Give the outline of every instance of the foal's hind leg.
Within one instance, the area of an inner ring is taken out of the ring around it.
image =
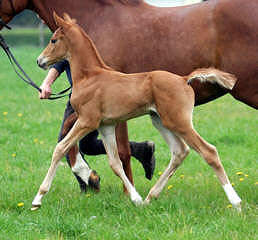
[[[241,200],[233,188],[229,180],[221,162],[218,154],[216,148],[212,145],[208,143],[203,139],[200,136],[193,128],[187,128],[189,129],[180,134],[181,136],[185,141],[190,146],[203,157],[206,162],[212,167],[216,174],[228,198],[232,205],[240,211],[241,211]]]
[[[168,166],[164,172],[160,177],[156,183],[151,189],[144,202],[144,203],[148,204],[153,197],[157,198],[167,183],[169,179],[174,173],[176,170],[181,164],[184,159],[188,154],[189,153],[189,149],[187,145],[180,138],[175,135],[169,130],[162,125],[160,118],[156,114],[152,114],[151,116],[153,125],[157,128],[167,143],[172,155],[171,158],[170,162]]]
[[[129,194],[132,201],[137,205],[141,204],[142,203],[142,199],[140,195],[138,193],[135,188],[129,180],[126,175],[123,169],[121,160],[120,160],[117,148],[115,132],[115,126],[103,126],[98,129],[102,136],[103,136],[103,140],[106,151],[108,155],[109,161],[110,166],[116,175],[120,177],[123,182],[124,185]]]

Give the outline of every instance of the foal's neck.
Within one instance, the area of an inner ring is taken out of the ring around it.
[[[94,44],[87,34],[85,33],[81,30],[81,32],[77,40],[76,38],[76,43],[72,43],[70,47],[70,53],[69,60],[71,68],[73,83],[82,79],[88,78],[96,69],[110,69],[104,62],[97,50]]]

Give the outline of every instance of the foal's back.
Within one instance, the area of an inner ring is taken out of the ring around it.
[[[102,72],[93,78],[91,82],[95,87],[91,86],[90,89],[96,89],[97,94],[94,94],[99,100],[102,117],[102,121],[105,123],[120,121],[124,121],[144,114],[148,114],[151,111],[156,111],[160,116],[165,118],[167,112],[171,112],[171,114],[176,114],[183,109],[186,109],[191,114],[194,103],[194,94],[193,90],[186,82],[186,78],[164,71],[157,71],[132,74],[126,74],[111,70],[102,70]]]

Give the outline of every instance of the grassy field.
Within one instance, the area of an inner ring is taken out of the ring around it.
[[[90,192],[80,195],[77,183],[68,167],[60,166],[50,192],[44,199],[42,208],[35,212],[30,212],[31,202],[49,167],[51,155],[55,145],[66,100],[48,101],[39,100],[36,91],[17,78],[2,51],[0,51],[1,64],[0,69],[0,179],[0,240],[61,239],[129,239],[153,240],[160,239],[195,240],[206,239],[217,240],[226,239],[257,239],[257,198],[257,186],[258,133],[257,129],[258,118],[257,111],[227,96],[205,105],[196,108],[194,114],[194,123],[196,128],[205,139],[216,146],[229,177],[243,201],[243,210],[241,214],[232,209],[213,171],[197,154],[192,151],[175,175],[171,179],[158,200],[145,207],[135,207],[123,193],[120,180],[114,175],[108,165],[106,156],[87,157],[92,168],[96,169],[101,176],[101,191],[97,194]],[[143,170],[139,163],[134,159],[132,161],[136,188],[144,198],[168,163],[169,159],[169,152],[164,142],[152,126],[148,116],[129,121],[129,129],[130,139],[140,141],[149,139],[155,141],[157,163],[154,177],[152,181],[145,180]],[[41,49],[26,46],[13,49],[15,54],[33,80],[40,84],[46,73],[38,68],[35,61]],[[63,77],[56,82],[54,90],[62,90],[67,84]]]

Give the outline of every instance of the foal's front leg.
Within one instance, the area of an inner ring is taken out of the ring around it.
[[[96,171],[91,169],[87,162],[83,157],[83,156],[79,151],[79,149],[77,145],[73,145],[69,151],[66,156],[69,165],[77,179],[79,183],[82,192],[86,192],[86,187],[88,186],[94,190],[99,192],[100,186],[100,178],[97,174]],[[77,115],[74,111],[73,113],[69,115],[66,119],[63,124],[61,133],[59,139],[60,142],[68,133],[72,128],[74,124],[77,120]]]
[[[92,131],[92,129],[86,128],[82,128],[80,124],[79,120],[77,120],[72,128],[62,141],[59,142],[56,146],[52,156],[52,161],[49,169],[38,191],[38,192],[33,201],[31,210],[35,210],[39,208],[41,206],[43,197],[49,190],[57,169],[59,162],[65,155],[70,149],[72,146],[76,144],[79,139],[91,131]]]
[[[135,188],[129,180],[126,175],[123,169],[121,160],[120,160],[117,148],[115,132],[115,126],[103,126],[98,129],[102,136],[103,136],[103,140],[106,151],[108,155],[109,161],[110,166],[116,175],[120,177],[123,182],[123,183],[129,194],[132,201],[137,205],[143,204],[142,203],[142,199],[140,195],[138,193]]]

